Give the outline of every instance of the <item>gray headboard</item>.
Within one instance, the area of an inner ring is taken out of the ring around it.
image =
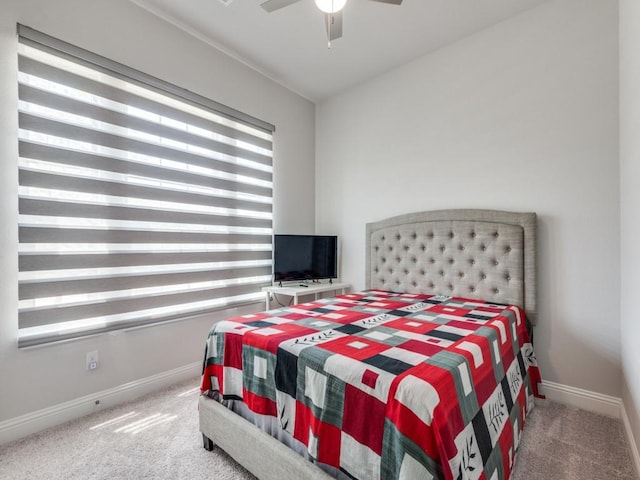
[[[514,304],[523,307],[532,324],[536,324],[536,214],[488,210],[459,209],[422,212],[398,216],[367,224],[366,287],[412,293],[433,293],[485,300],[491,302]]]

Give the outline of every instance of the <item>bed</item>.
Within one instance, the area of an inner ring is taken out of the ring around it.
[[[532,407],[540,378],[531,341],[531,327],[536,321],[536,214],[485,210],[438,210],[394,217],[366,225],[366,285],[363,291],[223,321],[214,325],[207,339],[199,407],[200,427],[207,450],[217,445],[260,479],[397,478],[509,479],[525,420]]]

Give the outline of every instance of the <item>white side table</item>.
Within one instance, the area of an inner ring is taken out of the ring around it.
[[[298,284],[281,286],[271,286],[263,287],[262,290],[266,296],[266,310],[270,310],[271,299],[271,295],[281,295],[293,297],[293,304],[297,304],[299,296],[311,295],[312,293],[317,301],[320,293],[328,292],[332,291],[336,292],[340,291],[341,294],[345,294],[351,287],[351,285],[347,283],[311,283],[306,286],[302,286],[306,284]]]

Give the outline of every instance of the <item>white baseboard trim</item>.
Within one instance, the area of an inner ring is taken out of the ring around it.
[[[553,382],[543,380],[542,385],[542,394],[550,400],[569,405],[585,410],[615,418],[621,418],[622,404],[622,400],[619,398]]]
[[[201,371],[202,365],[200,361],[191,364],[105,390],[10,419],[0,422],[0,445],[22,438],[45,429],[89,414],[110,407],[133,400],[141,396],[198,375]]]
[[[633,464],[634,464],[636,474],[640,479],[640,451],[634,437],[629,419],[626,410],[624,403],[622,403],[621,412],[621,418],[623,425],[630,449]]]

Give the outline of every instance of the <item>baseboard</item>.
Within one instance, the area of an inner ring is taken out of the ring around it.
[[[542,385],[542,393],[550,400],[569,405],[596,413],[620,419],[622,408],[622,400],[619,398],[565,385],[543,380]]]
[[[635,469],[637,477],[640,478],[640,452],[637,444],[634,437],[628,415],[627,414],[626,409],[623,402],[621,410],[621,418],[630,449],[632,459]]]
[[[133,400],[141,396],[198,375],[203,367],[200,361],[191,364],[95,393],[4,421],[0,423],[0,445],[22,438],[50,427],[58,425],[103,409]]]

